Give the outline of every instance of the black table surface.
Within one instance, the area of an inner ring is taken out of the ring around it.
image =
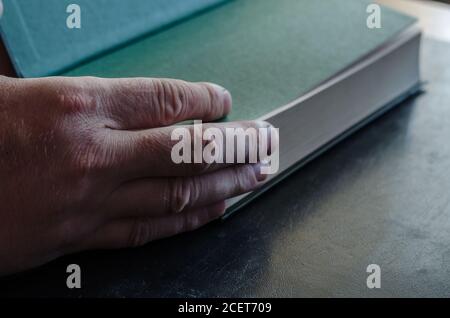
[[[115,297],[236,297],[366,296],[371,297],[400,296],[450,296],[450,44],[424,38],[422,49],[422,78],[426,80],[425,93],[406,101],[301,169],[225,222],[217,222],[198,231],[151,243],[139,249],[102,252],[91,252],[68,256],[32,271],[0,280],[0,296]],[[66,267],[73,262],[81,267],[82,289],[69,290],[66,286]],[[366,285],[366,269],[369,264],[378,264],[381,269],[381,289],[368,289]]]

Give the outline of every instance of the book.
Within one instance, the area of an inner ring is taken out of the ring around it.
[[[4,6],[4,14],[0,22],[0,33],[9,52],[11,60],[19,76],[26,77],[35,77],[59,74],[63,71],[86,60],[102,54],[114,48],[122,46],[136,38],[162,29],[178,21],[196,14],[210,7],[220,4],[223,0],[133,0],[129,1],[117,0],[79,0],[75,1],[65,0],[3,0]],[[69,29],[67,22],[75,4],[79,7],[80,28]]]
[[[223,2],[221,5],[191,16],[111,52],[104,54],[62,74],[69,76],[133,77],[137,76],[178,78],[190,81],[209,81],[222,85],[232,92],[234,103],[233,112],[227,117],[227,121],[257,119],[267,120],[280,130],[280,169],[261,190],[230,200],[228,211],[232,213],[265,191],[313,158],[420,89],[419,54],[421,34],[415,19],[384,7],[380,10],[381,28],[371,28],[367,26],[369,0],[236,0]],[[92,36],[102,38],[100,33]]]

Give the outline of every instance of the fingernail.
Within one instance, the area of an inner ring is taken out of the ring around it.
[[[254,171],[255,176],[258,182],[262,182],[262,181],[266,180],[268,175],[267,174],[263,174],[261,173],[261,169],[262,165],[260,164],[256,164],[252,166]]]
[[[231,111],[232,107],[232,98],[231,94],[228,90],[223,87],[213,83],[209,83],[214,89],[219,97],[220,97],[222,105],[223,105],[223,116],[227,115]]]

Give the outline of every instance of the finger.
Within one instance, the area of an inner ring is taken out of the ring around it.
[[[261,165],[252,165],[236,166],[200,176],[181,178],[150,179],[135,181],[124,185],[114,192],[107,201],[107,207],[105,210],[109,219],[115,218],[132,217],[150,217],[174,214],[200,207],[205,206],[237,196],[254,190],[260,186],[268,175],[261,174]]]
[[[148,177],[192,176],[214,171],[237,164],[254,163],[266,158],[278,145],[277,131],[267,122],[255,121],[209,124],[202,125],[202,128],[186,127],[169,127],[133,132],[116,131],[112,138],[109,152],[114,154],[113,170],[116,175],[125,180]],[[216,133],[221,135],[214,140],[213,148],[218,157],[212,160],[205,160],[205,154],[211,142],[202,138],[206,132],[211,132],[210,128],[215,129]],[[237,132],[241,137],[250,136],[255,137],[252,142],[247,142],[243,145],[226,133],[230,131]],[[188,134],[179,139],[172,140],[172,133],[180,129]],[[260,131],[265,131],[268,138],[259,138]],[[195,144],[201,144],[198,150],[190,148],[195,148]],[[180,154],[180,147],[184,147],[182,156]],[[189,150],[190,154],[184,155]]]
[[[192,83],[179,80],[167,79],[137,78],[127,79],[104,79],[105,92],[100,92],[103,101],[104,113],[118,125],[114,128],[127,130],[140,129],[145,129],[163,126],[167,126],[187,120],[198,119],[205,121],[212,121],[223,117],[231,111],[232,101],[230,93],[222,87],[209,83]]]
[[[131,218],[113,221],[101,227],[90,237],[86,240],[80,243],[78,247],[79,250],[92,249],[109,249],[141,246],[151,241],[168,237],[185,232],[194,230],[222,216],[225,211],[225,203],[222,202],[206,207],[180,214],[174,214],[167,216],[155,218]]]

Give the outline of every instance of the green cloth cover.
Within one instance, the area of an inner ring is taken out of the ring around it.
[[[382,29],[369,29],[366,24],[367,16],[366,7],[372,1],[358,0],[235,0],[204,13],[93,61],[67,73],[72,76],[91,75],[106,77],[133,77],[137,76],[177,78],[193,81],[208,81],[220,84],[232,91],[234,102],[234,110],[227,120],[255,119],[280,106],[285,105],[370,52],[413,23],[415,19],[383,7],[381,13]]]
[[[4,6],[4,14],[0,22],[0,31],[18,75],[25,77],[32,77],[56,74],[89,58],[96,56],[112,48],[123,45],[131,40],[148,33],[158,30],[184,18],[189,17],[202,10],[218,4],[226,0],[3,0]],[[81,29],[71,29],[67,27],[66,21],[70,14],[65,11],[70,4],[78,4],[81,9]]]

